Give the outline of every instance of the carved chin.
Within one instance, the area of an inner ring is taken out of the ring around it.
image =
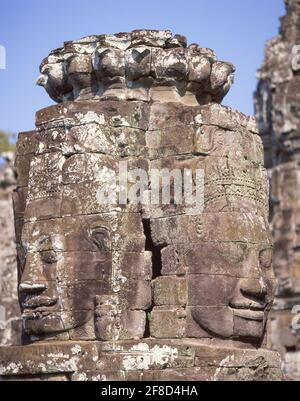
[[[210,334],[223,338],[229,338],[233,336],[234,329],[233,318],[233,311],[228,307],[196,307],[192,309],[192,316],[196,323],[202,328]]]
[[[199,307],[192,309],[192,317],[199,326],[211,335],[226,339],[230,338],[243,341],[244,340],[248,340],[257,341],[261,340],[264,334],[265,324],[266,326],[267,313],[262,313],[262,315],[252,316],[250,312],[248,317],[246,313],[242,316],[229,307]]]
[[[266,317],[262,320],[250,320],[242,317],[236,316],[234,318],[234,336],[238,338],[245,339],[249,339],[254,341],[258,341],[262,339],[263,338],[266,321],[267,317]]]
[[[23,327],[26,334],[31,335],[36,335],[38,336],[50,334],[61,333],[69,331],[75,329],[84,325],[93,317],[93,312],[59,312],[57,313],[43,314],[39,314],[31,316],[23,316]]]

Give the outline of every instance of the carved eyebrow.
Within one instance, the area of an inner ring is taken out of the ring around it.
[[[90,235],[92,235],[96,233],[105,233],[110,234],[110,231],[105,227],[96,227],[90,230]]]
[[[260,247],[259,250],[260,253],[266,251],[272,251],[274,250],[273,246],[269,245],[264,245]]]

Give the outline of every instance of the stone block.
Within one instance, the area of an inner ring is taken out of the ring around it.
[[[159,277],[152,282],[153,288],[153,301],[156,306],[185,306],[187,303],[187,279],[174,276],[170,276],[166,277]]]
[[[159,308],[155,307],[151,312],[150,321],[150,333],[152,337],[157,338],[165,339],[170,338],[184,338],[186,335],[186,313],[184,308],[176,307],[169,308],[165,307],[161,307]]]

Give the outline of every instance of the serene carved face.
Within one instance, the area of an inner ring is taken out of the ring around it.
[[[259,342],[263,337],[267,319],[274,298],[275,282],[272,266],[272,247],[267,239],[267,231],[265,241],[261,237],[259,244],[252,243],[250,238],[246,241],[242,238],[238,241],[232,241],[232,234],[226,238],[226,228],[224,225],[224,240],[214,242],[213,233],[211,242],[199,243],[185,254],[185,262],[191,273],[189,277],[189,300],[192,316],[202,329],[215,337],[230,338],[245,341]],[[235,218],[231,219],[232,230],[239,231]],[[247,227],[252,222],[244,220],[244,232],[247,233]],[[264,235],[262,230],[260,234]]]
[[[30,335],[42,336],[67,331],[82,326],[93,318],[95,297],[108,292],[108,281],[111,269],[111,248],[110,231],[97,217],[91,218],[64,218],[25,224],[22,237],[22,242],[26,252],[26,260],[19,287],[21,305],[23,310],[23,321],[25,332]]]
[[[187,316],[187,336],[193,338],[215,338],[230,339],[258,344],[262,340],[268,314],[271,308],[274,297],[275,281],[272,266],[272,241],[266,219],[258,214],[239,211],[231,212],[207,213],[197,216],[178,216],[165,219],[156,219],[151,222],[151,231],[155,245],[162,247],[162,273],[169,275],[186,275],[188,283]]]
[[[225,338],[229,337],[238,338],[260,339],[263,335],[267,317],[274,297],[274,281],[272,271],[272,249],[267,245],[253,245],[242,243],[217,243],[213,244],[200,244],[195,252],[202,262],[198,264],[200,270],[197,275],[191,275],[189,290],[193,316],[200,326],[210,333]],[[202,254],[210,254],[212,259],[205,261]],[[208,268],[210,263],[210,272],[199,274]]]

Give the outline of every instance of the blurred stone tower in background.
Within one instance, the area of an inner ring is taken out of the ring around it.
[[[285,359],[285,373],[290,377],[300,377],[300,326],[299,322],[300,300],[300,0],[286,0],[286,15],[282,18],[279,36],[267,43],[264,63],[258,74],[259,80],[258,88],[255,95],[256,113],[259,122],[259,126],[265,148],[265,164],[270,173],[271,187],[271,213],[270,218],[274,240],[274,267],[279,283],[271,324],[269,341],[272,347],[280,351]]]
[[[3,151],[2,146],[0,152],[0,156],[2,160],[0,167],[0,345],[11,345],[20,343],[21,324],[19,304],[17,294],[17,277],[15,239],[12,200],[12,194],[16,184],[16,179],[14,169],[14,151]]]

